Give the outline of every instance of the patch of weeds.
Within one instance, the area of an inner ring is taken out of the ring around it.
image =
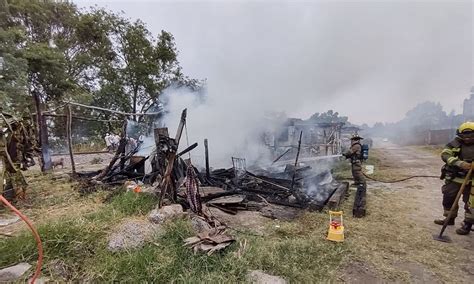
[[[55,222],[42,225],[37,229],[42,239],[44,254],[44,263],[59,259],[65,263],[71,270],[73,279],[81,275],[84,262],[88,259],[94,257],[97,247],[102,243],[105,238],[105,232],[99,228],[95,227],[90,224],[85,224],[80,220],[64,220],[61,222]],[[18,236],[0,241],[0,250],[2,254],[0,261],[0,266],[5,266],[24,261],[32,264],[37,261],[38,255],[35,241],[28,231]]]
[[[244,261],[235,257],[231,251],[235,250],[235,245],[222,252],[208,256],[204,254],[194,254],[191,249],[183,246],[183,240],[194,234],[187,220],[177,220],[171,223],[167,223],[164,228],[165,232],[161,235],[156,237],[155,241],[139,249],[127,252],[111,253],[105,250],[101,251],[96,259],[88,264],[88,278],[94,282],[112,281],[131,282],[158,282],[162,283],[171,282],[235,282],[243,279],[246,272],[246,266]]]
[[[135,193],[131,191],[127,192],[123,192],[116,195],[111,198],[110,204],[112,208],[119,211],[128,216],[133,215],[143,215],[148,213],[155,207],[158,202],[158,198],[153,195],[149,194],[141,193]]]
[[[298,283],[312,283],[320,281],[328,280],[332,274],[339,266],[344,257],[347,253],[348,249],[346,244],[336,244],[325,240],[323,235],[317,233],[312,236],[302,237],[296,237],[281,239],[280,238],[255,240],[246,255],[252,269],[258,269],[266,271],[270,273],[284,277]]]

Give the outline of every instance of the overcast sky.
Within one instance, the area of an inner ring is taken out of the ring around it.
[[[179,52],[179,58],[185,74],[198,79],[207,78],[210,97],[218,98],[231,111],[246,112],[245,106],[250,104],[249,111],[262,110],[284,111],[289,115],[306,118],[313,113],[332,109],[349,116],[351,121],[357,123],[400,120],[407,111],[418,103],[427,100],[440,101],[448,112],[452,109],[460,112],[463,99],[469,96],[469,90],[473,83],[473,6],[471,1],[303,1],[144,1],[131,0],[111,1],[92,1],[74,0],[81,8],[96,4],[114,11],[122,11],[132,19],[140,18],[156,36],[163,29],[174,34]]]

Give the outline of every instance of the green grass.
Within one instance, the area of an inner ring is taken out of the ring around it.
[[[223,251],[209,256],[200,253],[196,254],[189,248],[183,246],[183,239],[194,235],[189,220],[178,220],[166,224],[163,228],[163,232],[140,249],[114,253],[107,250],[107,237],[116,225],[130,216],[141,216],[150,210],[157,203],[153,196],[121,192],[108,203],[95,212],[86,214],[78,218],[52,221],[40,225],[38,229],[43,240],[45,256],[43,275],[57,281],[82,281],[103,282],[107,281],[136,282],[243,282],[249,270],[259,269],[299,282],[310,282],[328,280],[349,249],[345,244],[335,244],[325,241],[327,214],[308,213],[294,222],[278,222],[279,226],[269,225],[266,231],[268,235],[264,237],[233,232],[239,241]],[[2,254],[0,266],[6,266],[23,261],[34,264],[37,258],[35,242],[28,232],[26,231],[18,236],[6,239],[0,239],[0,250]],[[50,264],[53,261],[60,261],[67,269],[67,279],[55,274]],[[239,242],[246,242],[247,246],[240,256],[236,253],[239,249]]]
[[[149,194],[137,194],[131,191],[127,192],[124,192],[113,197],[110,204],[113,209],[117,210],[126,215],[136,215],[145,214],[151,211],[155,207],[158,202],[158,198],[153,195]]]

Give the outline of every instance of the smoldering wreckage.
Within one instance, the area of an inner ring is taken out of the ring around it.
[[[223,249],[235,240],[226,229],[226,225],[213,215],[209,208],[216,208],[228,214],[236,215],[239,211],[246,210],[260,211],[263,216],[283,220],[292,220],[305,210],[320,211],[326,207],[331,210],[337,209],[348,194],[349,182],[338,182],[333,178],[329,164],[341,157],[342,149],[343,123],[329,123],[314,126],[322,130],[319,138],[311,141],[302,140],[304,127],[294,127],[282,145],[277,142],[273,134],[269,134],[275,158],[269,165],[247,165],[246,159],[239,157],[228,157],[232,162],[232,168],[213,169],[210,164],[209,145],[208,140],[204,139],[205,159],[205,166],[199,168],[193,164],[190,153],[198,146],[198,142],[186,146],[184,150],[178,151],[186,127],[187,113],[186,108],[182,113],[176,135],[172,138],[167,127],[154,128],[152,132],[154,145],[140,143],[134,148],[127,151],[127,122],[124,123],[118,148],[109,164],[103,170],[86,172],[77,172],[73,175],[80,181],[79,190],[83,193],[94,191],[98,187],[124,185],[131,191],[154,194],[159,197],[156,211],[166,213],[167,207],[177,203],[185,210],[206,223],[205,229],[196,236],[185,240],[185,244],[193,247],[195,251],[203,251],[209,253]],[[365,213],[365,186],[359,186],[353,213],[355,217],[363,217]]]
[[[102,189],[126,188],[140,194],[152,194],[158,197],[157,207],[149,216],[150,221],[162,222],[170,212],[177,210],[179,214],[186,211],[201,224],[197,235],[185,240],[185,245],[192,247],[195,252],[205,252],[209,254],[225,248],[236,240],[229,234],[228,226],[213,215],[210,207],[235,216],[241,210],[259,211],[265,217],[283,220],[292,220],[305,210],[320,211],[326,207],[330,210],[338,209],[348,193],[349,183],[336,181],[331,174],[331,163],[342,157],[343,137],[353,130],[344,128],[344,123],[291,124],[283,133],[265,133],[264,140],[274,157],[272,161],[265,165],[253,163],[248,165],[244,157],[229,157],[233,167],[213,169],[210,164],[211,159],[208,139],[203,140],[205,151],[205,165],[200,168],[193,164],[190,153],[197,147],[198,142],[189,145],[186,126],[187,110],[183,109],[175,137],[171,137],[167,127],[157,127],[153,119],[146,124],[147,138],[151,143],[138,143],[131,147],[128,132],[128,114],[120,113],[125,116],[120,136],[120,141],[113,157],[105,168],[97,171],[77,172],[75,166],[71,135],[71,122],[73,117],[70,103],[66,106],[67,136],[72,173],[71,177],[78,181],[78,191],[83,194]],[[365,185],[358,185],[353,212],[354,217],[365,217]],[[186,149],[178,151],[179,145],[183,143],[182,134],[186,135]],[[51,153],[42,149],[43,156]]]

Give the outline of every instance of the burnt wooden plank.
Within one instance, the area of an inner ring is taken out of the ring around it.
[[[334,209],[338,208],[344,199],[347,193],[349,187],[349,183],[345,182],[341,183],[334,193],[330,198],[327,204],[328,208],[330,209]]]

